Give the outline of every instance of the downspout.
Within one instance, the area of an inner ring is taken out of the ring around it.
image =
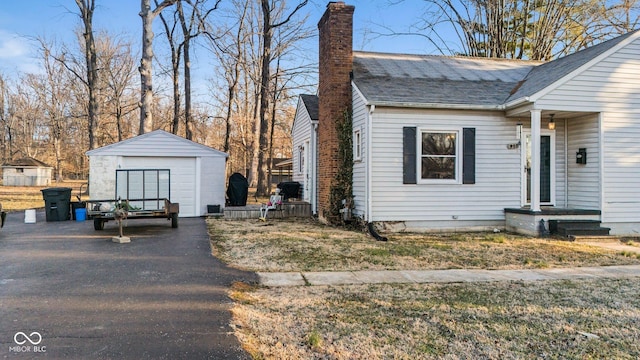
[[[371,105],[369,111],[367,119],[367,154],[366,179],[367,177],[366,186],[366,192],[367,196],[366,203],[367,208],[365,220],[370,235],[379,241],[388,241],[387,238],[378,234],[372,221],[372,177],[372,141],[373,119],[373,114],[375,110],[375,105]]]
[[[370,223],[372,220],[372,154],[372,141],[373,119],[373,114],[375,110],[375,105],[370,105],[367,120],[367,155],[366,162],[367,160],[366,173],[366,207],[365,222]]]
[[[568,119],[564,119],[564,153],[565,157],[564,166],[564,207],[568,209],[569,193],[569,165],[568,163],[570,158],[568,153],[569,149],[568,143],[569,139],[568,132]]]
[[[317,135],[318,123],[312,123],[311,144],[311,164],[312,168],[311,185],[312,191],[310,192],[312,213],[313,215],[317,215],[317,179],[318,175],[317,170],[318,170],[317,157],[317,146],[318,148],[317,139]]]
[[[603,126],[604,116],[603,112],[598,112],[598,142],[599,162],[598,166],[599,170],[599,183],[600,189],[599,193],[600,197],[599,201],[600,213],[600,221],[605,222],[607,215],[605,207],[606,194],[605,193],[605,174],[604,176],[605,167],[604,134],[604,128]]]

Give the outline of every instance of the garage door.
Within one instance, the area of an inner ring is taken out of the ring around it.
[[[199,216],[196,211],[196,159],[192,157],[123,157],[123,169],[170,169],[170,201],[180,203],[180,217],[195,216]]]

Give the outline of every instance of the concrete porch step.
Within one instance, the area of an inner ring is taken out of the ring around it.
[[[562,236],[605,236],[609,235],[610,228],[601,227],[601,222],[596,220],[551,220],[549,223],[550,228],[549,229],[552,234]]]

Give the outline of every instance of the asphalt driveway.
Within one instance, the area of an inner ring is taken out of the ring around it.
[[[44,222],[44,213],[39,211],[36,224],[24,224],[24,213],[10,213],[4,228],[0,232],[0,358],[131,359],[241,359],[250,358],[241,348],[229,325],[231,300],[227,297],[227,290],[234,281],[258,281],[254,274],[228,268],[211,255],[205,223],[202,218],[181,218],[179,228],[173,230],[165,219],[138,219],[128,221],[125,235],[131,237],[132,243],[120,244],[111,242],[111,237],[119,234],[115,222],[107,223],[104,231],[94,231],[92,222]]]

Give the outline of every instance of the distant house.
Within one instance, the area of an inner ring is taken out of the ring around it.
[[[51,185],[52,167],[39,160],[29,157],[10,161],[3,165],[2,164],[3,174],[3,186],[47,186]]]
[[[303,166],[318,170],[305,183],[318,193],[316,210],[321,218],[328,207],[330,185],[338,170],[335,159],[337,144],[334,122],[345,109],[351,109],[353,124],[353,175],[354,213],[365,221],[392,230],[476,230],[498,228],[529,234],[558,230],[562,223],[585,224],[597,233],[640,234],[640,41],[640,31],[635,31],[548,63],[478,58],[352,52],[352,7],[341,2],[331,2],[319,23],[320,44],[318,104],[317,137],[310,137],[307,130],[297,132],[295,128],[304,116],[300,101],[294,125],[294,155],[317,147],[317,154],[305,155],[310,163]]]

